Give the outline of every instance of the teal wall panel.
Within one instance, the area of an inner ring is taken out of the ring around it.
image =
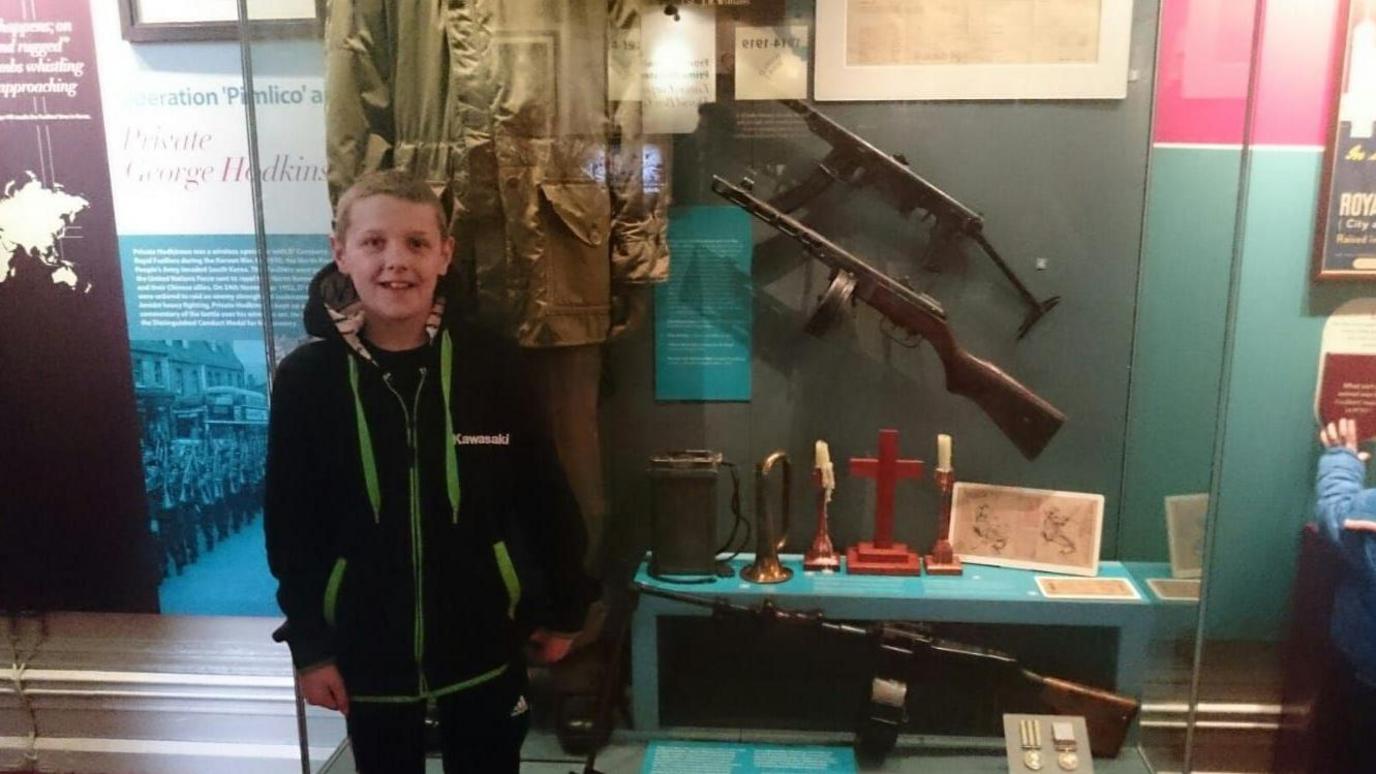
[[[1135,335],[1123,487],[1123,502],[1117,556],[1125,560],[1166,560],[1168,553],[1163,507],[1167,495],[1209,491],[1224,339],[1228,275],[1232,256],[1241,154],[1241,149],[1158,147],[1153,153]]]
[[[1312,231],[1322,155],[1313,148],[1259,148],[1251,156],[1236,326],[1232,342],[1234,362],[1228,392],[1215,547],[1209,566],[1209,635],[1229,639],[1279,639],[1287,621],[1299,528],[1309,516],[1314,458],[1313,392],[1322,327],[1327,314],[1346,299],[1371,293],[1361,286],[1313,287],[1309,279]],[[1133,365],[1119,554],[1122,559],[1165,559],[1166,551],[1163,499],[1168,494],[1209,490],[1224,337],[1225,311],[1241,149],[1157,147],[1153,157]]]
[[[1316,428],[1312,409],[1318,352],[1326,310],[1310,293],[1311,238],[1322,156],[1318,149],[1262,149],[1254,151],[1251,164],[1236,325],[1233,342],[1234,359],[1229,389],[1215,544],[1208,576],[1209,636],[1232,639],[1277,639],[1284,630],[1294,573],[1298,532],[1310,510]]]

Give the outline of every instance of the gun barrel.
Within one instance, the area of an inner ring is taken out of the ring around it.
[[[649,585],[642,582],[634,582],[633,587],[636,592],[710,610],[716,614],[747,616],[773,621],[812,626],[842,634],[868,637],[873,632],[873,627],[863,627],[825,620],[818,611],[799,611],[779,608],[769,600],[757,608],[730,602],[720,597],[712,597],[683,593]]]
[[[973,236],[983,229],[983,217],[914,171],[904,162],[873,145],[804,101],[793,99],[779,100],[804,118],[810,129],[835,149],[844,149],[853,159],[857,167],[875,179],[893,178],[890,193],[897,198],[912,201],[941,219],[952,223],[962,232]],[[911,210],[911,205],[905,205],[905,209]]]
[[[713,176],[711,190],[782,233],[798,241],[809,253],[834,269],[852,274],[859,280],[861,293],[880,290],[903,303],[911,304],[931,316],[944,320],[946,315],[940,303],[928,295],[919,292],[895,280],[797,220],[742,188],[718,176]]]

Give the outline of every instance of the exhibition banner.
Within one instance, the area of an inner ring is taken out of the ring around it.
[[[0,524],[0,609],[155,611],[157,579],[151,569],[154,544],[148,525],[138,445],[139,424],[134,401],[95,48],[88,0],[0,0],[0,354],[5,370],[0,389],[4,428],[0,435],[0,491],[5,499]]]
[[[114,193],[124,303],[131,342],[127,354],[141,430],[143,474],[149,504],[148,529],[156,541],[148,571],[162,576],[157,595],[163,613],[214,615],[280,615],[274,600],[275,583],[266,564],[260,506],[267,427],[268,375],[264,287],[270,288],[271,326],[279,358],[303,340],[302,310],[308,280],[328,259],[329,210],[325,187],[323,61],[318,40],[263,41],[254,45],[255,92],[245,93],[239,46],[232,42],[130,43],[121,34],[117,3],[92,5],[101,69],[108,168]],[[267,261],[261,261],[256,242],[245,102],[256,103]]]

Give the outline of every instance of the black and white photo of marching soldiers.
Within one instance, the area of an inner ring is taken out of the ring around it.
[[[164,591],[172,580],[195,575],[222,546],[234,544],[239,534],[261,528],[259,521],[266,449],[267,401],[265,378],[244,365],[240,350],[230,342],[187,340],[143,340],[130,342],[136,397],[142,429],[142,451],[149,516],[149,530],[157,549],[156,570],[162,574]],[[261,549],[261,535],[245,535],[255,552]],[[258,565],[257,557],[235,557],[235,563]],[[208,592],[197,592],[199,599],[213,598]],[[232,612],[208,609],[182,612]],[[209,590],[210,575],[203,578]]]

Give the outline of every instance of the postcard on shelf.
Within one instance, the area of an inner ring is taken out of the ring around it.
[[[1035,579],[1043,596],[1049,598],[1078,599],[1108,599],[1141,600],[1141,596],[1134,585],[1127,578],[1075,578],[1039,576]]]
[[[957,482],[954,488],[950,530],[952,546],[963,561],[975,563],[1088,576],[1097,575],[1103,527],[1104,496],[1097,494],[1033,489],[964,482]]]
[[[1198,602],[1200,598],[1200,580],[1196,579],[1162,578],[1152,578],[1147,580],[1147,584],[1158,598],[1165,601],[1179,601]]]

